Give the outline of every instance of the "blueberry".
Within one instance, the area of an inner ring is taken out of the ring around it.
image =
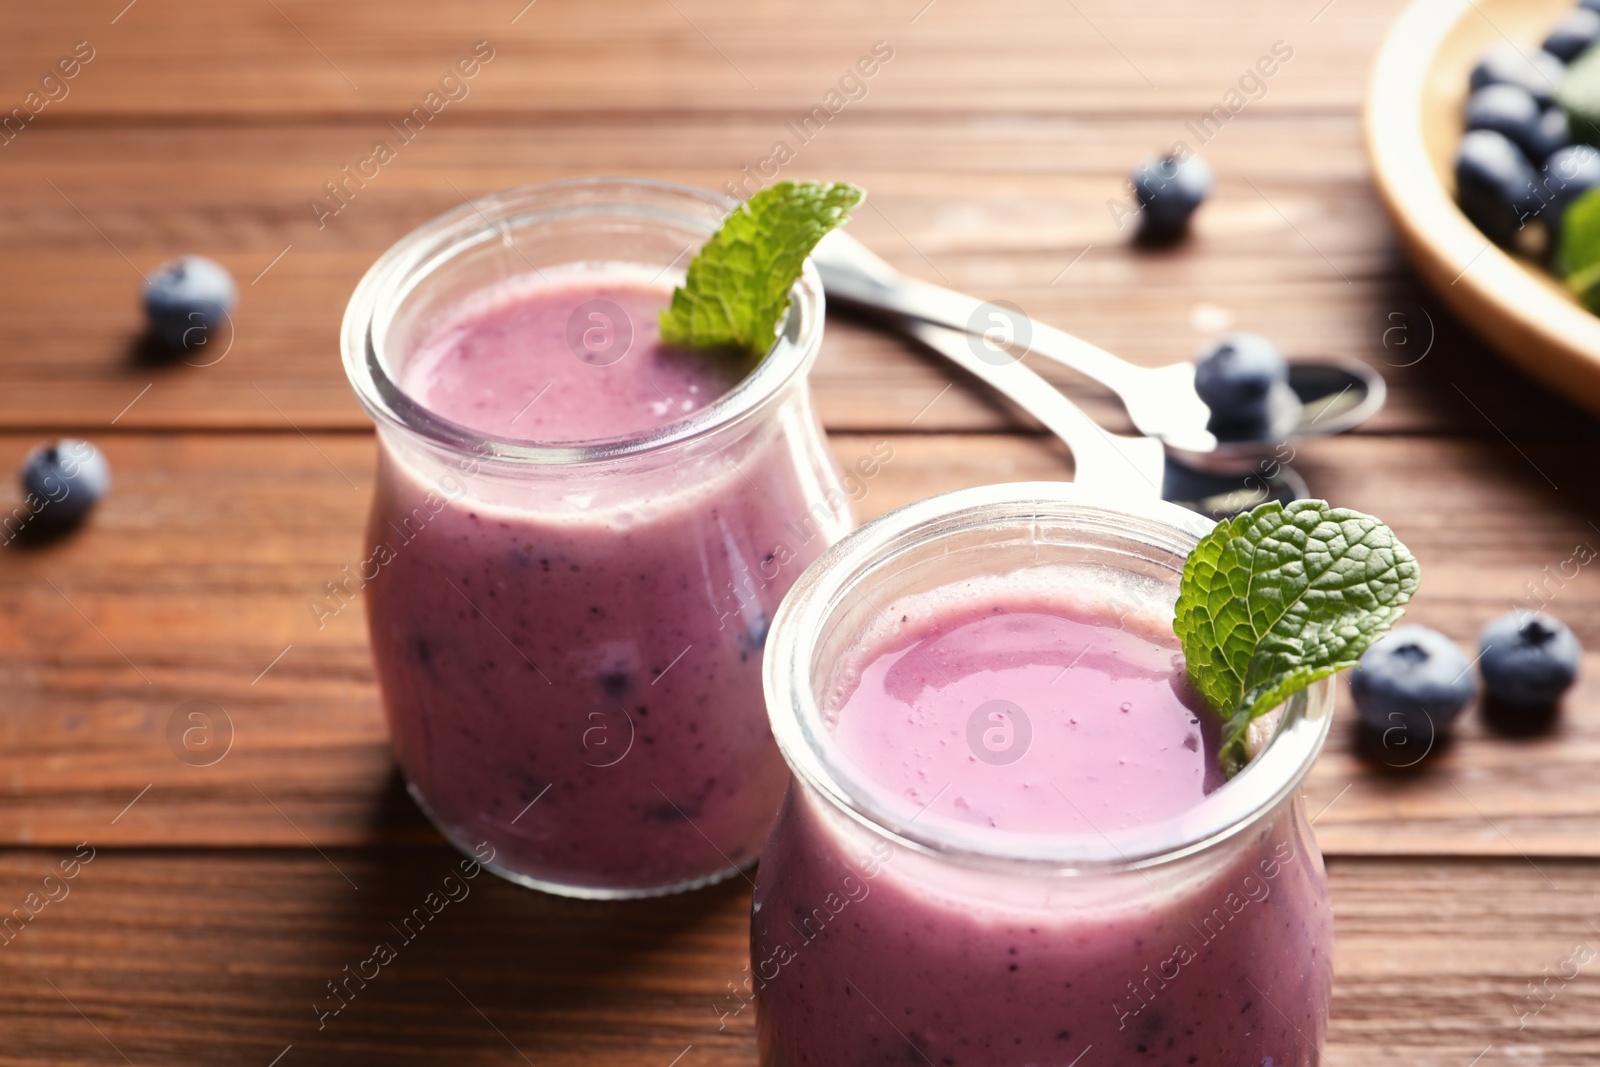
[[[1483,630],[1480,640],[1480,668],[1488,695],[1504,704],[1522,708],[1538,708],[1553,705],[1573,683],[1577,675],[1582,651],[1577,638],[1565,624],[1547,614],[1513,611],[1491,621]]]
[[[1471,130],[1464,136],[1457,152],[1455,171],[1458,203],[1469,219],[1492,240],[1501,245],[1512,245],[1527,218],[1536,215],[1542,206],[1536,190],[1537,174],[1522,151],[1503,134],[1490,130]]]
[[[237,300],[237,288],[226,268],[209,259],[191,254],[165,263],[148,278],[144,295],[145,308],[154,333],[169,349],[179,352],[196,350],[204,346],[222,327]]]
[[[1363,720],[1377,732],[1404,731],[1394,736],[1429,742],[1448,727],[1477,693],[1470,663],[1453,641],[1435,630],[1410,624],[1395,629],[1369,647],[1351,675],[1351,693]]]
[[[1538,197],[1542,204],[1540,214],[1553,234],[1559,237],[1561,222],[1567,208],[1582,194],[1600,185],[1600,150],[1589,144],[1576,144],[1559,149],[1552,154],[1542,169],[1537,190]]]
[[[1141,206],[1140,231],[1142,237],[1161,240],[1174,238],[1185,230],[1191,216],[1209,194],[1214,182],[1211,167],[1196,155],[1181,161],[1168,156],[1149,159],[1139,165],[1133,177],[1134,191]]]
[[[1550,260],[1557,270],[1565,274],[1560,257],[1562,249],[1562,222],[1566,217],[1566,210],[1582,195],[1600,185],[1600,150],[1589,144],[1571,144],[1552,153],[1539,174],[1538,189],[1534,190],[1539,199],[1539,216],[1549,235]]]
[[[1565,71],[1565,64],[1555,56],[1541,49],[1525,50],[1509,42],[1503,42],[1487,51],[1470,73],[1470,88],[1475,91],[1492,84],[1512,84],[1524,88],[1543,106],[1550,103]]]
[[[1569,143],[1566,113],[1558,107],[1544,110],[1524,88],[1506,84],[1493,84],[1472,93],[1466,108],[1466,125],[1469,130],[1487,129],[1501,133],[1514,142],[1532,163],[1541,163],[1553,152]]]
[[[110,487],[110,469],[103,455],[88,441],[63,439],[37,446],[25,458],[21,472],[21,482],[27,505],[31,510],[29,525],[44,530],[64,529],[81,521]]]
[[[1600,10],[1584,6],[1574,10],[1564,17],[1550,32],[1543,42],[1543,50],[1553,55],[1564,62],[1569,63],[1593,44],[1600,35]]]
[[[1523,131],[1537,123],[1543,111],[1531,94],[1519,86],[1504,84],[1491,84],[1472,93],[1467,102],[1465,112],[1467,129],[1494,129],[1516,141]]]
[[[1195,389],[1217,418],[1226,421],[1249,421],[1264,416],[1269,397],[1275,386],[1287,382],[1287,364],[1282,354],[1269,339],[1255,333],[1235,333],[1224,336],[1198,357],[1195,375]]]
[[[1530,153],[1530,160],[1536,164],[1542,164],[1556,151],[1573,143],[1568,113],[1560,106],[1552,106],[1545,109],[1540,119],[1536,134],[1530,141],[1530,147],[1524,150]]]

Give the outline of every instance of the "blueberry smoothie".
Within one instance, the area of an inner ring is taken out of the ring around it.
[[[788,783],[761,704],[759,670],[768,618],[793,580],[850,522],[800,379],[773,411],[712,437],[612,461],[594,454],[595,443],[636,441],[689,420],[737,388],[747,369],[714,354],[676,350],[658,343],[656,319],[672,288],[659,271],[617,262],[522,273],[472,290],[418,325],[394,375],[401,390],[430,413],[488,437],[584,452],[527,467],[470,458],[453,462],[442,480],[438,451],[399,434],[383,434],[369,541],[383,550],[366,591],[373,651],[397,759],[417,799],[446,836],[463,847],[492,846],[495,869],[530,885],[578,895],[623,896],[685,888],[729,875],[754,860]]]
[[[878,1064],[1229,1067],[1304,1067],[1317,1063],[1331,992],[1331,918],[1322,863],[1294,800],[1226,842],[1168,863],[1077,875],[953,860],[877,835],[799,782],[786,803],[761,866],[753,921],[751,972],[764,1066]],[[1187,684],[1169,610],[1121,602],[1095,575],[1068,567],[1038,567],[903,595],[881,610],[835,665],[818,700],[840,775],[868,796],[868,809],[940,839],[1028,847],[1078,838],[1115,847],[1120,835],[1177,820],[1229,785],[1218,768],[1218,724]]]

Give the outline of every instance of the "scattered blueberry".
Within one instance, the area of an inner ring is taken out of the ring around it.
[[[167,262],[150,275],[144,293],[145,308],[153,331],[168,348],[178,352],[200,349],[219,331],[237,301],[237,287],[228,271],[211,259],[190,255]]]
[[[1480,640],[1480,668],[1489,696],[1507,705],[1525,708],[1545,707],[1554,704],[1573,683],[1577,675],[1582,650],[1577,638],[1565,624],[1547,614],[1515,611],[1494,619],[1484,628]]]
[[[1438,734],[1442,734],[1473,698],[1477,687],[1468,660],[1452,640],[1438,632],[1420,625],[1399,626],[1369,647],[1351,675],[1351,693],[1363,720],[1377,732],[1404,731],[1394,736],[1430,742]]]
[[[1543,42],[1543,50],[1568,64],[1593,44],[1600,35],[1600,11],[1586,5],[1572,11],[1557,23]]]
[[[1514,85],[1495,84],[1484,87],[1471,95],[1466,108],[1466,125],[1469,130],[1486,129],[1502,133],[1521,149],[1530,162],[1542,164],[1551,153],[1569,143],[1566,113],[1557,107],[1544,111],[1526,90]]]
[[[1233,333],[1223,337],[1198,357],[1195,375],[1196,391],[1216,417],[1226,420],[1243,420],[1262,414],[1275,385],[1287,382],[1287,363],[1278,348],[1267,337],[1252,333]]]
[[[1457,153],[1455,172],[1458,202],[1469,219],[1493,241],[1504,246],[1513,244],[1526,219],[1537,214],[1542,206],[1536,191],[1537,174],[1522,151],[1504,135],[1492,130],[1470,130],[1463,138]]]
[[[1543,106],[1550,103],[1565,71],[1565,64],[1555,56],[1541,49],[1525,50],[1509,42],[1502,42],[1485,53],[1471,73],[1470,88],[1475,91],[1492,84],[1512,84],[1524,88]]]
[[[42,530],[64,529],[80,522],[110,487],[110,469],[103,455],[90,442],[73,439],[63,439],[37,446],[25,457],[21,472],[21,482],[26,501],[32,512],[28,524]]]
[[[1169,240],[1182,234],[1194,212],[1209,194],[1215,180],[1210,166],[1197,155],[1181,161],[1169,156],[1148,159],[1138,167],[1133,177],[1134,190],[1142,209],[1140,217],[1140,235],[1148,239]]]

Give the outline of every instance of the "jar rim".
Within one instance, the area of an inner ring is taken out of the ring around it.
[[[393,378],[383,354],[381,337],[412,287],[458,255],[488,240],[509,240],[510,225],[589,216],[628,215],[641,224],[673,225],[710,236],[740,201],[726,195],[678,183],[638,177],[590,176],[526,185],[479,197],[436,217],[406,234],[380,256],[360,280],[350,299],[341,326],[342,359],[350,384],[376,425],[402,430],[458,454],[528,466],[570,466],[644,457],[716,434],[762,413],[792,382],[806,373],[819,352],[826,307],[821,279],[809,258],[790,293],[790,307],[777,339],[750,371],[714,401],[683,418],[643,433],[594,441],[548,443],[487,433],[438,415],[407,394]],[[669,267],[696,248],[691,243]]]
[[[801,575],[774,617],[762,669],[773,736],[798,781],[844,815],[897,845],[968,866],[1032,874],[1098,874],[1163,865],[1223,843],[1265,818],[1294,793],[1319,754],[1332,724],[1333,678],[1324,679],[1284,703],[1271,737],[1238,774],[1191,807],[1155,822],[1108,832],[1000,834],[946,824],[921,823],[888,805],[863,772],[842,755],[827,725],[812,682],[816,645],[847,595],[900,555],[964,532],[1041,520],[1075,520],[1183,557],[1215,523],[1167,501],[1135,498],[1064,482],[1031,482],[988,486],[949,493],[912,503],[865,524],[833,546]]]

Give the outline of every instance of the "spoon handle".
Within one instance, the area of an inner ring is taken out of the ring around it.
[[[855,305],[996,339],[991,344],[1029,349],[1035,338],[1048,342],[1045,355],[1120,393],[1140,368],[1078,338],[1035,321],[1011,309],[899,273],[846,234],[829,234],[812,254],[829,296]]]
[[[1032,352],[1070,368],[1111,389],[1122,402],[1135,426],[1146,436],[1155,437],[1176,448],[1201,453],[1213,450],[1218,442],[1207,428],[1211,413],[1195,391],[1193,364],[1183,363],[1152,369],[1132,364],[1080,338],[1007,307],[944,288],[900,273],[843,231],[833,231],[818,244],[812,255],[829,297],[907,320],[919,320],[982,337],[996,353],[1008,348]]]
[[[1143,497],[1160,498],[1164,473],[1164,449],[1160,442],[1150,438],[1117,436],[1104,430],[1046,380],[1014,358],[995,363],[978,355],[976,348],[980,345],[966,332],[910,318],[896,325],[902,330],[994,388],[1035,417],[1069,446],[1075,463],[1075,482]]]

